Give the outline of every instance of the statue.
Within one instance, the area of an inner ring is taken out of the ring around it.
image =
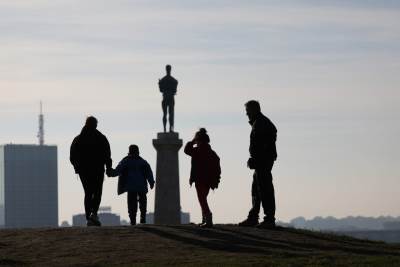
[[[164,132],[166,132],[167,114],[168,112],[169,120],[169,131],[172,132],[174,131],[174,107],[175,103],[174,96],[176,95],[178,82],[175,78],[171,76],[171,67],[170,65],[166,65],[166,76],[159,80],[159,87],[160,91],[163,95],[162,105],[163,115],[163,122]]]

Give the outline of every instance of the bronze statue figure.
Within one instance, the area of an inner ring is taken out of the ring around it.
[[[173,77],[171,75],[171,67],[170,65],[166,65],[166,76],[159,80],[159,87],[160,91],[163,95],[162,105],[163,115],[163,122],[164,132],[166,132],[167,114],[168,112],[169,120],[169,131],[172,132],[174,131],[174,108],[175,102],[174,98],[176,94],[177,90],[178,81]]]

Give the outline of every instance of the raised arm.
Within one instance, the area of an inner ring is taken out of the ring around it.
[[[184,151],[184,153],[190,156],[192,156],[194,151],[194,143],[193,141],[189,141],[185,146]]]

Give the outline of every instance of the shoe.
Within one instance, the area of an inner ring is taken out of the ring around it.
[[[90,219],[88,219],[87,222],[87,227],[89,227],[96,226],[94,222]]]
[[[130,224],[131,226],[135,226],[137,224],[136,221],[136,213],[135,216],[129,216],[130,220]]]
[[[140,224],[146,224],[146,218],[145,217],[141,217],[140,222]]]
[[[90,221],[92,225],[89,226],[96,226],[100,227],[101,226],[101,222],[99,220],[98,216],[95,214],[91,214],[90,218],[89,219],[88,224]]]
[[[212,214],[211,213],[205,216],[205,223],[201,225],[200,226],[200,227],[205,228],[212,228],[213,226]]]
[[[259,223],[258,224],[258,219],[252,219],[248,218],[238,224],[238,226],[243,227],[253,227],[258,225]]]
[[[262,229],[274,229],[276,226],[275,222],[269,221],[263,221],[263,222],[257,225],[256,227]]]
[[[202,226],[205,224],[206,224],[206,220],[205,215],[202,215],[202,222],[198,224],[197,225],[201,227]]]

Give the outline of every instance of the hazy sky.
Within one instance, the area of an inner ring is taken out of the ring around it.
[[[164,75],[164,64],[173,64],[172,74],[179,80],[176,110],[176,129],[186,143],[200,126],[209,129],[213,147],[221,157],[222,179],[220,186],[209,198],[216,222],[238,222],[246,217],[251,201],[250,192],[252,173],[246,168],[250,127],[242,105],[249,99],[259,99],[264,112],[278,127],[278,159],[273,170],[277,201],[277,219],[286,221],[296,217],[366,215],[364,216],[400,215],[399,207],[400,117],[400,2],[385,0],[353,0],[239,1],[83,0],[2,0],[0,4],[0,103],[1,143],[36,143],[38,102],[44,100],[46,143],[59,145],[59,219],[71,221],[72,214],[83,212],[83,190],[68,160],[71,140],[79,133],[87,115],[95,115],[99,121],[99,128],[110,140],[115,165],[125,156],[129,144],[139,144],[143,156],[155,168],[156,155],[151,141],[162,128],[160,95],[156,81]],[[180,151],[181,199],[182,210],[190,212],[194,221],[199,220],[201,214],[194,188],[188,186],[190,159]],[[126,195],[116,196],[117,179],[106,178],[102,205],[109,205],[123,217],[127,218]],[[154,191],[149,193],[148,210],[154,211]]]

